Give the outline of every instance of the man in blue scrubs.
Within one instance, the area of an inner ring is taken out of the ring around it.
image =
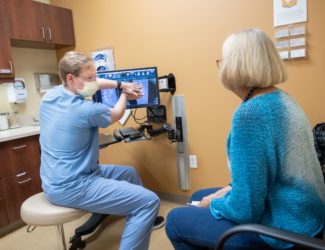
[[[148,249],[151,231],[159,209],[160,202],[156,194],[144,188],[134,168],[128,166],[98,165],[99,149],[99,127],[104,128],[117,121],[123,116],[127,100],[137,99],[143,95],[139,85],[128,83],[119,83],[115,81],[103,79],[96,79],[96,70],[92,59],[79,52],[70,51],[66,53],[59,63],[59,74],[62,81],[61,85],[48,92],[43,98],[40,107],[41,180],[44,192],[51,203],[61,206],[71,207],[95,213],[118,215],[125,215],[127,218],[119,249]],[[123,90],[118,102],[112,110],[100,103],[96,103],[84,97],[90,96],[100,89],[118,87]]]

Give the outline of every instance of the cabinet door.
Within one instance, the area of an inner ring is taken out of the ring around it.
[[[33,136],[10,141],[0,143],[0,175],[2,178],[6,177],[22,172],[26,171],[33,168],[40,167],[40,151],[39,147],[38,136]]]
[[[74,46],[75,44],[74,32],[72,15],[72,11],[69,9],[59,7],[46,4],[42,4],[43,8],[43,14],[45,25],[47,40],[59,46],[56,47],[65,46]]]
[[[7,210],[6,212],[5,202],[4,198],[1,198],[0,196],[0,227],[6,226],[9,222],[8,223]]]
[[[5,0],[5,10],[6,10],[9,27],[9,35],[11,39],[14,39],[28,41],[45,41],[45,28],[42,21],[42,10],[41,3],[28,0]]]
[[[41,192],[41,183],[39,171],[39,167],[35,169],[31,170],[9,177],[2,179],[1,184],[2,184],[6,207],[9,224],[20,219],[20,208],[22,204],[26,199],[35,194]]]
[[[8,224],[7,211],[6,212],[5,201],[3,195],[2,186],[0,182],[0,227],[2,227]]]
[[[14,76],[14,72],[13,70],[11,48],[10,40],[7,32],[6,25],[6,20],[4,14],[4,4],[3,0],[0,0],[0,80],[3,78],[10,78],[13,80]]]

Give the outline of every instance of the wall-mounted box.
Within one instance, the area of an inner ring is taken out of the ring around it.
[[[34,74],[36,89],[42,93],[46,92],[56,86],[61,84],[61,82],[58,74],[56,73],[34,73]]]

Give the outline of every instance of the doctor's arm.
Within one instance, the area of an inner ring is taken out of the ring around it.
[[[125,111],[126,104],[127,98],[126,94],[122,92],[118,101],[115,105],[114,108],[111,109],[111,123],[114,123],[120,119],[121,119]]]
[[[113,123],[117,121],[123,117],[126,107],[126,101],[129,100],[135,100],[143,96],[143,94],[142,92],[138,93],[127,93],[124,91],[123,91],[120,96],[119,100],[118,101],[115,105],[113,109],[111,109],[111,122]]]
[[[141,85],[137,84],[138,83],[121,82],[120,88],[125,92],[128,94],[137,94],[141,93],[142,90]],[[114,80],[105,79],[101,78],[97,78],[96,81],[97,81],[99,85],[99,89],[116,88],[118,87],[118,81]]]

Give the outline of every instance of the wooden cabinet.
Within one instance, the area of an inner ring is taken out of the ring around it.
[[[41,183],[40,179],[39,168],[34,169],[26,171],[15,175],[10,177],[4,178],[1,182],[3,188],[5,204],[6,204],[7,215],[9,223],[15,222],[20,219],[20,208],[22,204],[26,199],[35,194],[41,192]]]
[[[11,46],[24,47],[43,48],[48,49],[68,47],[75,45],[75,41],[73,25],[72,12],[70,9],[63,8],[42,3],[30,0],[0,0],[0,83],[14,81],[15,75],[13,63]]]
[[[8,219],[6,209],[5,202],[2,189],[1,182],[0,185],[0,227],[2,227],[8,224]]]
[[[14,39],[18,39],[30,41],[33,40],[38,41],[42,41],[40,29],[37,24],[38,24],[36,9],[33,8],[33,1],[29,0],[4,0],[7,20],[9,26],[9,30],[8,30],[10,38]]]
[[[75,45],[74,33],[72,15],[72,10],[50,5],[30,0],[3,0],[5,3],[5,8],[9,30],[9,35],[12,40],[13,38],[13,44],[21,45],[24,41],[27,42],[41,43],[51,45],[57,48],[71,46]]]
[[[37,136],[30,136],[32,137],[27,137],[15,140],[8,141],[0,143],[0,160],[1,158],[0,167],[0,177],[2,178],[14,175],[40,166],[40,152],[38,138]]]
[[[4,4],[3,0],[0,0],[0,83],[3,78],[9,79],[13,79],[14,77],[14,73],[12,61],[12,55],[11,48],[10,39],[7,32],[6,31],[6,27],[7,25],[4,13]]]
[[[33,195],[41,191],[41,183],[39,171],[40,163],[40,154],[38,136],[32,136],[14,140],[0,143],[0,176],[1,180],[0,197],[0,227],[16,221],[20,219],[20,207],[24,200]]]
[[[74,46],[75,44],[74,31],[73,27],[72,10],[59,7],[41,3],[42,9],[43,19],[45,30],[46,38],[48,41],[57,45]],[[41,4],[36,2],[34,3]]]

